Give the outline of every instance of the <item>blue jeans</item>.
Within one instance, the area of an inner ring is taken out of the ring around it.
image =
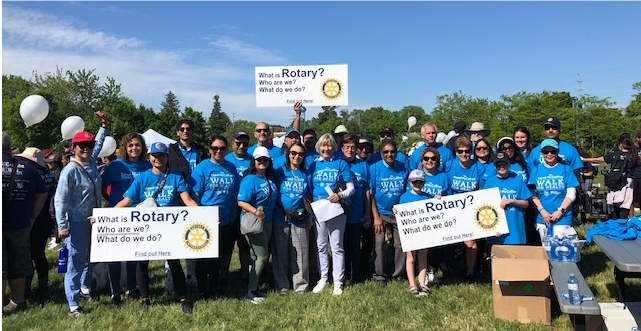
[[[92,278],[92,265],[89,261],[89,253],[91,226],[88,220],[80,222],[69,222],[70,232],[70,236],[65,239],[65,243],[68,249],[68,254],[67,271],[65,275],[64,282],[65,293],[69,306],[79,306],[80,288],[90,289]]]

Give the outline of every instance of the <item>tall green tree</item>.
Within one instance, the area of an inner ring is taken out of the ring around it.
[[[208,128],[210,132],[210,135],[215,134],[222,134],[227,131],[227,129],[231,122],[227,114],[221,110],[220,98],[219,95],[214,95],[214,99],[213,108],[208,120]]]
[[[157,116],[156,115],[156,120],[152,122],[150,126],[157,132],[169,137],[175,137],[176,133],[175,124],[179,118],[180,114],[180,107],[179,102],[175,94],[170,91],[165,95],[165,100],[161,104],[161,109]]]

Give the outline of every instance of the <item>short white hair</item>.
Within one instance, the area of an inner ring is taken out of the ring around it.
[[[427,126],[431,126],[435,129],[436,133],[438,133],[438,129],[436,125],[430,122],[428,122],[424,124],[421,128],[421,135],[424,135],[424,128]]]
[[[320,147],[326,145],[331,145],[335,153],[338,149],[337,144],[335,140],[331,134],[327,133],[321,136],[318,140],[315,146],[316,151],[320,154]]]

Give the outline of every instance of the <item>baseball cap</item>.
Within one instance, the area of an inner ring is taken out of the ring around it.
[[[506,137],[508,136],[500,138],[496,145],[496,150],[499,150],[501,145],[506,142],[509,141],[515,144],[514,140],[510,137]]]
[[[541,142],[540,149],[542,150],[546,147],[550,147],[554,148],[558,150],[559,149],[559,145],[557,141],[553,139],[546,139]]]
[[[152,144],[151,145],[149,153],[149,154],[160,153],[168,154],[168,146],[161,142],[156,142]]]
[[[243,131],[239,131],[237,132],[233,135],[233,139],[236,139],[242,136],[246,136],[249,140],[249,134],[247,132]]]
[[[408,179],[409,182],[420,181],[425,181],[425,178],[424,174],[421,170],[415,169],[410,172]]]
[[[386,134],[390,134],[388,135],[394,136],[394,131],[390,127],[386,127],[382,129],[379,133],[379,135]]]
[[[284,137],[290,137],[288,136],[292,133],[297,133],[299,136],[300,138],[300,133],[297,129],[293,128],[289,128],[291,129],[288,129],[285,133]]]
[[[496,155],[496,157],[493,163],[494,163],[495,167],[498,163],[504,162],[508,164],[508,165],[510,164],[510,160],[508,154],[504,152],[498,152]]]
[[[542,124],[545,126],[546,125],[550,125],[554,126],[559,127],[562,125],[557,117],[548,117],[546,121]]]
[[[83,131],[75,134],[72,139],[72,144],[74,144],[82,142],[94,142],[94,135],[87,131]]]
[[[316,134],[315,130],[311,129],[307,129],[305,130],[304,130],[302,135],[303,137],[309,134],[313,134],[311,135],[316,136]]]
[[[269,152],[268,151],[266,147],[262,146],[259,146],[255,148],[255,149],[252,156],[255,159],[262,157],[266,157],[270,158]]]

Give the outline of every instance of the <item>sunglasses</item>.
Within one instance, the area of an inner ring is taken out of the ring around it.
[[[508,163],[506,162],[499,162],[494,165],[498,168],[503,167],[508,167]]]
[[[411,183],[413,183],[415,185],[424,185],[425,183],[425,181],[421,180],[414,180],[416,181],[411,181]]]
[[[385,134],[380,134],[380,137],[383,138],[392,138],[392,135],[391,134],[383,133]]]
[[[470,151],[472,150],[468,149],[457,149],[457,153],[460,154],[470,154]]]
[[[387,155],[388,154],[396,154],[396,151],[394,150],[383,150],[382,153],[383,154]]]
[[[221,152],[225,152],[227,151],[227,147],[225,146],[220,147],[214,146],[210,146],[210,150],[211,149],[213,153],[215,153],[219,151]]]
[[[503,146],[501,149],[501,151],[514,150],[514,147],[511,145],[507,145],[509,146]]]
[[[186,132],[184,131],[190,132],[194,130],[190,127],[183,127],[179,128],[180,133],[181,132]]]
[[[554,130],[558,130],[558,127],[557,126],[549,125],[545,125],[544,127],[544,131],[545,129],[546,131],[551,129]]]
[[[439,159],[435,156],[424,156],[423,159],[423,161],[433,161],[435,162]]]
[[[247,142],[234,142],[236,147],[244,146],[248,146],[249,143]]]
[[[545,155],[549,154],[556,155],[558,151],[554,149],[544,149],[546,150],[541,150],[541,153]]]
[[[304,156],[304,152],[302,152],[290,151],[289,154],[295,157],[299,156],[303,157]]]
[[[95,146],[95,142],[84,142],[80,143],[77,143],[76,146],[77,146],[81,149],[93,149]]]
[[[261,163],[266,163],[270,161],[271,159],[268,157],[260,157],[255,160]]]
[[[489,150],[489,147],[483,146],[479,147],[477,147],[474,149],[481,151],[485,151]]]
[[[257,129],[254,131],[258,133],[263,132],[269,132],[269,129],[264,129],[260,128],[262,129]]]

